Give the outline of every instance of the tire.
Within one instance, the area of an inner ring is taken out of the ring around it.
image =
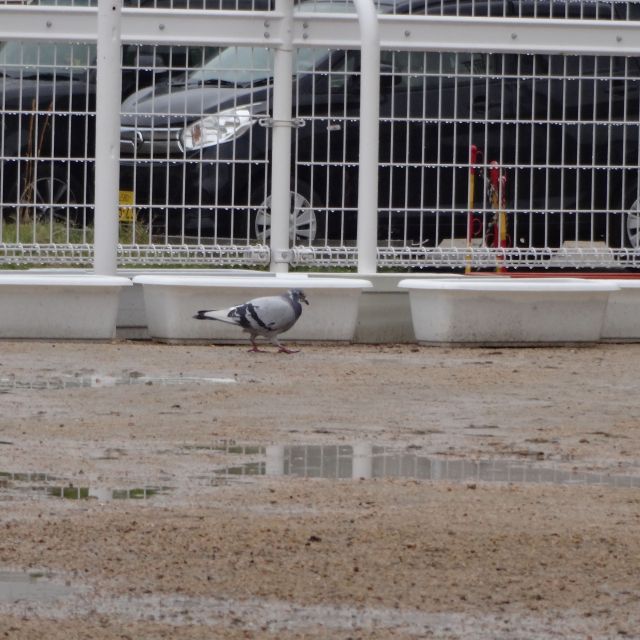
[[[624,214],[623,221],[623,227],[622,231],[624,246],[629,248],[636,249],[640,248],[640,198],[636,194],[632,199],[632,204],[629,206]]]
[[[318,214],[311,206],[311,202],[317,202],[317,198],[311,194],[311,189],[304,183],[299,182],[295,190],[290,191],[290,200],[289,213],[290,217],[289,236],[290,244],[295,245],[299,244],[312,245],[317,238],[322,236],[321,226]],[[270,240],[271,212],[271,195],[253,200],[259,202],[252,214],[252,235],[263,244],[268,244]]]
[[[49,176],[41,176],[23,186],[18,195],[15,189],[9,197],[11,203],[17,202],[18,206],[5,207],[5,214],[10,220],[23,222],[34,221],[41,223],[61,222],[66,223],[75,228],[81,228],[84,224],[83,206],[79,204],[75,191],[67,179],[53,173]]]

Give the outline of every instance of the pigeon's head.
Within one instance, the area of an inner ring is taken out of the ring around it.
[[[304,292],[302,290],[298,289],[290,289],[289,293],[293,301],[303,302],[308,305],[309,305],[309,303]]]

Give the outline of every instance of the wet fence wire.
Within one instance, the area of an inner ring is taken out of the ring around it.
[[[380,99],[378,179],[377,267],[468,269],[569,268],[617,269],[637,267],[640,241],[640,58],[629,44],[640,23],[640,7],[628,2],[573,0],[436,0],[379,0],[376,4],[381,24]],[[183,20],[170,23],[176,40],[123,30],[119,200],[119,264],[268,265],[270,258],[274,54],[267,37],[279,19],[271,0],[160,0],[124,4],[124,19],[129,9],[175,13]],[[87,264],[92,260],[94,236],[96,41],[48,39],[46,22],[39,37],[19,30],[39,7],[71,12],[91,9],[91,2],[41,3],[6,1],[0,51],[0,261],[6,264]],[[348,2],[313,0],[294,3],[295,34],[291,113],[290,264],[314,268],[352,267],[357,261],[358,204],[359,162],[361,64],[360,53],[351,36],[340,46],[330,27],[356,26],[354,5]],[[193,20],[242,11],[265,38],[259,46],[238,28],[236,43],[214,29],[210,44],[189,42]],[[483,29],[504,24],[513,29],[511,45],[491,46]],[[424,35],[454,27],[459,36],[445,44]],[[551,20],[563,36],[535,28],[536,22]],[[566,53],[555,50],[564,37]],[[575,36],[578,23],[586,35]]]

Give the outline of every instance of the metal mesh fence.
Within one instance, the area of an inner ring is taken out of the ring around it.
[[[639,178],[640,64],[638,56],[548,53],[543,44],[529,52],[463,51],[460,46],[435,51],[425,47],[382,48],[380,75],[378,223],[378,265],[392,267],[486,268],[552,267],[625,268],[637,266],[640,224]],[[271,148],[273,101],[273,51],[265,46],[189,46],[164,43],[122,44],[122,79],[120,191],[120,262],[124,264],[264,264],[269,263]],[[93,238],[95,129],[95,43],[55,42],[20,38],[0,42],[0,262],[84,263],[91,259]],[[291,262],[308,266],[353,266],[356,258],[357,207],[358,167],[360,97],[360,54],[358,50],[299,46],[294,51],[290,217]],[[379,0],[379,14],[507,18],[632,22],[640,17],[638,3],[576,0],[532,1],[440,0],[429,2]],[[159,0],[125,4],[125,8],[272,10],[271,0]],[[297,3],[295,12],[346,14],[355,10],[348,2]]]

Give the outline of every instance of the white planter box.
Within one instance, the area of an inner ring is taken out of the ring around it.
[[[620,288],[610,294],[602,331],[602,338],[613,340],[636,340],[640,338],[640,280],[615,279],[608,281],[616,284]]]
[[[15,273],[0,273],[0,338],[59,339],[113,339],[115,332],[120,290],[131,285],[129,278],[80,274],[76,275]]]
[[[248,336],[239,328],[221,322],[196,320],[192,317],[200,309],[220,309],[239,304],[256,297],[280,294],[291,288],[302,288],[307,295],[309,306],[303,305],[303,314],[292,329],[283,335],[284,340],[352,340],[355,332],[360,294],[363,289],[371,287],[369,280],[322,277],[308,277],[304,275],[291,274],[254,277],[240,276],[165,276],[143,275],[134,277],[134,284],[142,285],[148,330],[151,337],[163,341],[246,342]]]
[[[613,282],[573,279],[561,279],[421,280],[402,280],[398,286],[409,290],[413,326],[417,341],[428,343],[460,343],[505,344],[593,342],[599,341],[610,293],[618,291],[618,286]]]

